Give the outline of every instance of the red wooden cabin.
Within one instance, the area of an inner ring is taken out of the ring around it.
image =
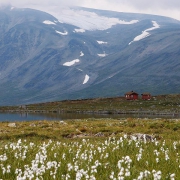
[[[142,93],[144,94],[140,94],[142,95],[142,99],[145,100],[150,100],[151,98],[151,94],[149,93]]]
[[[138,93],[137,93],[133,91],[129,92],[128,91],[125,95],[125,98],[128,100],[137,100],[138,98]]]

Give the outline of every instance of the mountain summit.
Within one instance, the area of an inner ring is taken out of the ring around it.
[[[9,6],[0,8],[0,100],[0,105],[12,105],[69,99],[89,98],[98,97],[120,96],[132,89],[139,92],[151,92],[151,94],[156,94],[179,93],[180,87],[180,83],[179,79],[180,75],[180,22],[173,19],[160,16],[97,10],[77,7],[65,9],[53,16],[45,12],[26,8],[22,9]]]

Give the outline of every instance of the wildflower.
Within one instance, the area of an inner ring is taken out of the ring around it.
[[[74,168],[75,171],[78,171],[79,167],[80,166],[75,165]]]
[[[8,149],[8,145],[5,145],[4,149],[5,147],[6,151]]]
[[[120,173],[119,171],[118,176],[123,176],[124,174],[124,168],[121,168]]]
[[[69,173],[68,175],[67,173],[65,179],[68,180],[70,177]]]
[[[124,139],[127,139],[127,134],[124,134]]]
[[[130,172],[129,169],[125,169],[125,176],[130,176]]]
[[[114,172],[112,170],[110,177],[110,179],[114,179]]]
[[[147,178],[148,176],[148,175],[152,174],[147,170],[145,170],[144,173],[144,177]]]
[[[154,154],[157,156],[159,156],[160,152],[159,152],[156,150],[154,150]]]
[[[6,171],[5,167],[2,167],[2,171],[4,175],[6,172]]]
[[[65,152],[64,154],[63,152],[62,159],[64,159],[65,161],[66,157]]]
[[[7,173],[10,173],[11,165],[8,165],[7,168]]]
[[[138,161],[142,158],[142,154],[138,154],[136,155],[137,157],[137,161]]]
[[[165,159],[166,161],[170,159],[167,153],[165,155]]]
[[[140,174],[137,179],[138,180],[142,180],[144,176],[144,173],[142,172],[140,172]]]
[[[154,142],[156,147],[157,145],[158,147],[159,142],[157,141]]]
[[[177,149],[176,144],[177,146],[177,142],[173,142],[173,146],[175,150]]]
[[[104,157],[104,158],[108,158],[109,156],[109,154],[107,152],[105,156]]]
[[[6,153],[2,155],[0,155],[0,161],[6,161],[8,159]]]
[[[126,155],[125,160],[126,165],[127,163],[131,163],[132,161],[130,157],[128,155],[127,157]]]
[[[98,148],[99,153],[103,152],[102,151],[100,147],[98,147]]]
[[[71,163],[69,163],[67,164],[68,168],[68,171],[71,171],[73,169],[73,165],[72,167]]]
[[[174,173],[170,175],[170,179],[173,180],[175,179],[175,174]]]
[[[159,163],[159,158],[156,158],[156,162]]]
[[[161,178],[161,171],[157,171],[157,172],[154,170],[152,170],[153,176],[154,176],[154,180],[160,180]]]
[[[96,180],[96,179],[92,174],[90,177],[90,180]]]
[[[118,180],[124,180],[124,178],[125,177],[122,176],[118,177]]]

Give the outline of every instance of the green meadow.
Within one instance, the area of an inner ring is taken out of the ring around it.
[[[135,101],[127,101],[124,97],[108,98],[103,98],[79,100],[69,100],[34,104],[19,106],[6,106],[0,107],[1,112],[32,112],[75,113],[80,113],[135,114],[137,113],[174,115],[174,119],[154,118],[121,118],[115,119],[109,118],[94,119],[96,118],[51,121],[43,120],[36,121],[10,122],[5,121],[0,123],[0,179],[7,180],[54,180],[124,180],[175,180],[180,178],[180,120],[179,116],[180,110],[180,95],[165,95],[163,96],[157,96],[148,101],[144,101],[140,99]]]
[[[15,179],[21,180],[28,179],[38,179],[81,180],[89,179],[92,180],[111,179],[116,180],[123,179],[132,180],[167,179],[171,180],[180,178],[180,119],[140,119],[129,118],[125,119],[91,119],[59,121],[46,121],[12,122],[0,122],[1,139],[0,150],[0,179],[10,180]]]

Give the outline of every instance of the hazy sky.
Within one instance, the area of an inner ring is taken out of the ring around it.
[[[14,6],[19,7],[32,7],[40,9],[40,8],[49,10],[48,9],[49,6],[57,5],[59,6],[70,5],[74,5],[93,8],[100,9],[104,9],[117,11],[122,12],[130,12],[143,13],[161,15],[175,18],[176,19],[180,20],[180,0],[0,0],[0,4],[9,3]]]

